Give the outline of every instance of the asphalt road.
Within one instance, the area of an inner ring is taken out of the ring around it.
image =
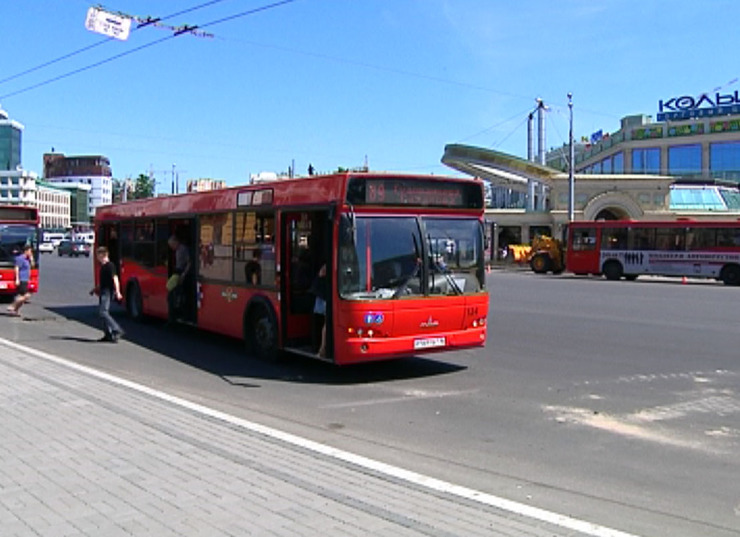
[[[42,256],[42,290],[25,309],[26,321],[0,316],[2,336],[264,424],[441,479],[642,536],[740,536],[740,335],[737,328],[740,288],[728,288],[712,282],[642,279],[635,282],[608,282],[600,279],[497,272],[488,277],[492,311],[487,348],[341,369],[300,359],[265,365],[245,355],[239,342],[201,332],[167,333],[158,323],[138,324],[122,319],[128,338],[118,345],[94,343],[100,335],[93,298],[87,295],[92,279],[92,261]]]

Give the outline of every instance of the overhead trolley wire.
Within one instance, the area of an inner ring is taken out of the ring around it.
[[[109,42],[115,38],[107,37],[97,42],[38,65],[0,80],[0,84],[13,80],[59,62],[87,51]],[[154,21],[163,21],[218,3],[226,0],[211,0],[209,1],[180,11],[163,17],[153,18],[149,17],[149,21],[140,23],[131,31],[133,32],[152,23]],[[135,18],[128,15],[126,16],[130,18]]]
[[[13,96],[47,85],[108,63],[152,46],[162,43],[189,31],[208,27],[278,7],[297,1],[298,0],[283,0],[265,5],[209,22],[201,25],[185,26],[171,35],[134,48],[86,66],[6,94],[0,96],[0,100]],[[109,41],[111,37],[94,44],[37,67],[15,75],[11,79],[52,64]],[[225,0],[213,0],[168,16],[165,18],[170,18],[220,2]],[[144,22],[137,29],[148,24]],[[0,80],[1,83],[10,79]],[[164,20],[164,18],[153,20]]]

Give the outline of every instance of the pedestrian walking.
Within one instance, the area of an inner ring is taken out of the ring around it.
[[[17,290],[17,294],[12,304],[7,309],[12,315],[19,316],[21,307],[27,302],[30,297],[29,287],[29,283],[34,261],[33,254],[33,247],[28,243],[22,251],[15,259],[15,283]]]
[[[98,286],[89,291],[91,295],[95,293],[99,296],[99,315],[103,323],[104,336],[98,341],[117,343],[119,338],[123,336],[124,332],[115,320],[111,315],[109,310],[112,298],[118,301],[123,299],[120,289],[120,282],[117,274],[115,265],[110,261],[108,248],[101,246],[96,251],[96,258],[100,265],[99,271]]]

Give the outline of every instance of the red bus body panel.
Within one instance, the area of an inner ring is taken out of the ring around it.
[[[17,293],[17,287],[15,284],[15,269],[4,267],[0,269],[0,295],[9,296],[15,296]],[[39,268],[32,268],[28,288],[30,293],[37,293],[39,290]]]
[[[486,345],[486,321],[488,309],[488,294],[443,298],[419,298],[382,301],[355,302],[338,300],[335,342],[338,356],[348,356],[347,364],[355,361],[379,360],[427,353],[451,348],[459,349]],[[439,347],[415,348],[415,342],[421,340],[432,341],[444,337],[444,344]],[[365,319],[368,314],[384,315],[383,324],[367,324]],[[358,328],[363,329],[363,336],[358,335]],[[368,330],[373,330],[372,336],[368,336]]]

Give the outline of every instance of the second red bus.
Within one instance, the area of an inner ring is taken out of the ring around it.
[[[740,221],[708,222],[679,220],[670,222],[624,221],[573,222],[569,225],[566,260],[566,269],[576,274],[603,274],[608,280],[634,279],[641,275],[657,275],[685,277],[714,278],[732,286],[740,285]]]

